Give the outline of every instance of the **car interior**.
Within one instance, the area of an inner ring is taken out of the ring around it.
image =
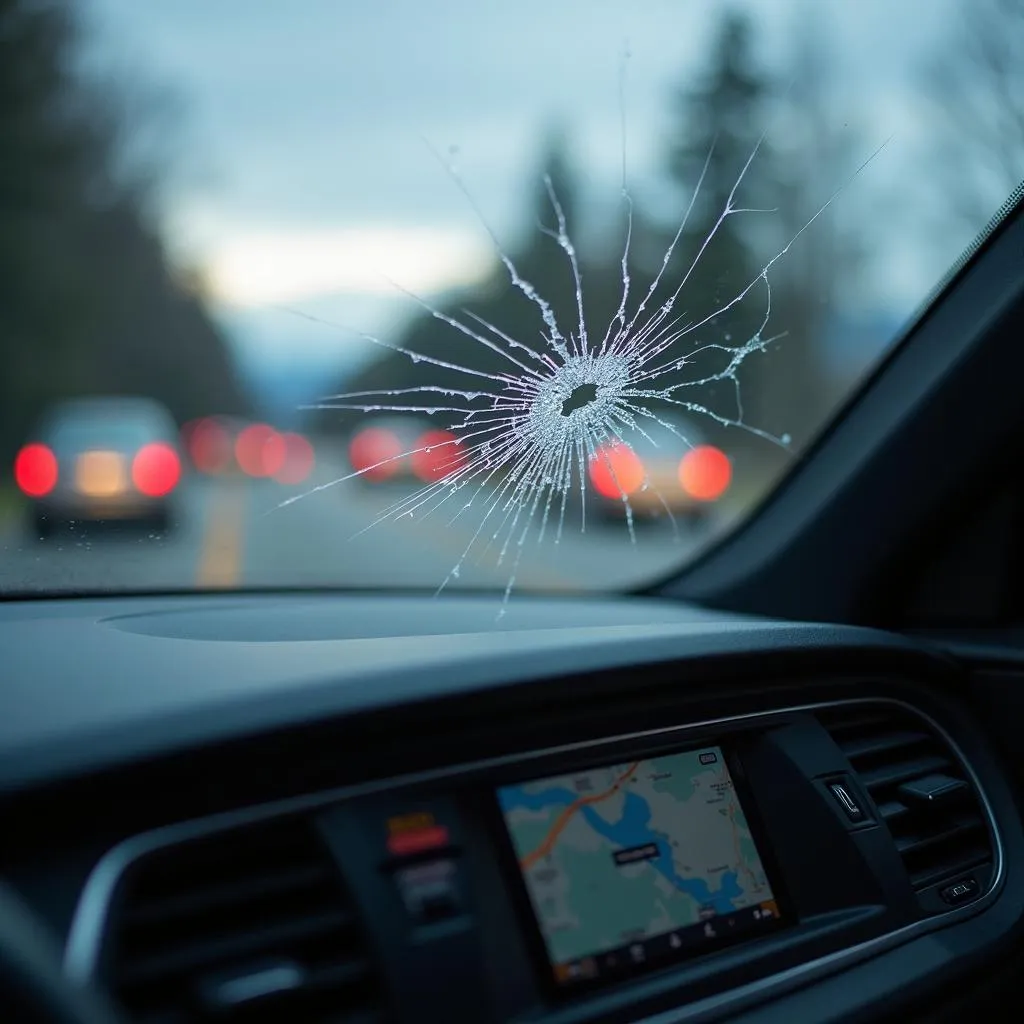
[[[60,1024],[288,1021],[530,1021],[538,1024],[960,1020],[999,1017],[1017,1002],[1024,952],[1024,473],[1024,190],[1018,190],[891,353],[757,512],[685,569],[639,592],[590,598],[517,593],[497,621],[495,593],[296,591],[13,597],[0,603],[0,785],[4,826],[0,855],[0,1003],[2,1020]],[[665,837],[691,845],[718,888],[691,886],[700,920],[619,948],[574,946],[609,913],[599,875],[660,857]],[[593,806],[628,785],[648,795],[612,863],[581,847],[575,860],[553,863],[550,849],[574,820],[605,828]],[[558,895],[575,870],[582,894],[568,911]],[[672,800],[673,826],[650,829]]]

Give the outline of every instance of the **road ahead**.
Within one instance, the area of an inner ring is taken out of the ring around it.
[[[316,474],[302,489],[286,488],[269,481],[192,478],[181,489],[181,515],[176,527],[165,535],[134,531],[66,532],[41,541],[31,536],[23,517],[13,516],[0,527],[0,591],[170,590],[293,587],[410,587],[436,589],[461,560],[480,519],[454,517],[456,508],[444,508],[428,516],[372,523],[402,492],[374,489],[359,482],[343,483],[309,495],[285,507],[278,507],[285,498],[342,475],[342,465],[321,458]],[[516,588],[563,591],[630,586],[668,571],[681,562],[699,539],[680,525],[677,536],[668,522],[639,523],[633,545],[624,523],[588,523],[585,535],[574,521],[556,546],[550,536],[538,545],[533,534],[525,545],[516,573]],[[499,543],[485,550],[486,542],[478,540],[449,586],[504,588],[509,579],[514,548],[498,566]]]

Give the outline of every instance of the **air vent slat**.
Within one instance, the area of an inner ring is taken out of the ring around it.
[[[132,1021],[156,1024],[215,1021],[221,1024],[257,1024],[264,1021],[286,1021],[291,1024],[378,1022],[385,1018],[378,977],[363,940],[361,926],[336,867],[308,821],[296,818],[226,832],[164,848],[138,861],[126,875],[118,891],[105,941],[106,980]]]
[[[871,793],[881,788],[909,781],[940,770],[947,770],[950,766],[948,759],[941,756],[932,756],[886,765],[859,774],[862,782]]]
[[[893,750],[910,748],[929,741],[929,737],[924,733],[908,731],[896,731],[840,743],[841,748],[848,759],[854,763],[863,758],[870,757]]]
[[[951,840],[957,839],[966,834],[984,829],[984,824],[979,817],[970,821],[955,824],[943,830],[924,834],[911,834],[894,837],[895,844],[902,857]]]
[[[291,942],[317,936],[344,928],[351,920],[344,914],[325,912],[292,922],[248,930],[244,934],[191,943],[183,949],[130,963],[122,969],[121,979],[123,983],[133,985],[164,975],[185,973],[193,969],[241,957],[251,953],[285,945]]]
[[[909,808],[903,804],[897,801],[889,801],[878,806],[878,810],[880,817],[888,823],[895,821],[899,818],[909,813]]]
[[[967,770],[949,744],[923,717],[893,702],[872,703],[864,705],[841,705],[822,712],[817,716],[846,757],[875,804],[874,815],[887,827],[925,912],[949,909],[936,894],[925,891],[990,862],[993,854],[987,819]]]
[[[920,891],[943,881],[948,881],[951,875],[947,865],[941,864],[935,867],[931,867],[910,873],[911,884],[916,891]],[[979,845],[963,852],[958,863],[954,874],[961,875],[973,868],[986,864],[991,859],[991,852],[986,843],[984,847]]]
[[[124,923],[131,926],[167,922],[176,918],[217,910],[235,903],[242,903],[252,898],[293,891],[324,882],[329,877],[326,868],[314,865],[276,873],[270,872],[236,882],[215,885],[200,889],[184,896],[178,895],[154,899],[129,908],[123,916]]]

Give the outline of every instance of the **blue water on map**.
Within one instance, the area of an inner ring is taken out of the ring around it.
[[[625,792],[622,817],[611,823],[586,804],[577,809],[593,830],[619,847],[626,848],[655,844],[659,855],[647,862],[677,888],[702,904],[710,905],[720,915],[736,909],[732,902],[743,894],[735,871],[727,871],[722,874],[720,888],[712,893],[704,879],[686,878],[676,872],[670,845],[664,836],[650,828],[651,808],[644,798],[635,793]],[[505,812],[520,808],[538,811],[553,806],[568,806],[578,800],[580,795],[565,787],[555,786],[528,793],[517,785],[499,789],[499,803]]]

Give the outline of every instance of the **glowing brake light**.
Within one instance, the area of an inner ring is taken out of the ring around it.
[[[257,478],[272,476],[282,465],[285,457],[284,444],[276,430],[266,424],[256,423],[248,426],[239,433],[235,443],[235,457],[238,465],[245,474]]]
[[[42,498],[54,489],[58,480],[58,463],[55,455],[46,445],[39,443],[31,443],[22,448],[17,454],[14,465],[14,473],[16,484],[25,495],[32,498]]]
[[[284,451],[284,459],[273,475],[276,481],[283,484],[297,484],[302,482],[312,473],[315,463],[315,456],[312,444],[302,435],[295,433],[285,433],[280,436]]]
[[[710,445],[703,445],[694,448],[685,455],[679,464],[679,481],[684,491],[692,498],[702,501],[715,501],[723,495],[730,485],[732,476],[732,467],[728,456],[718,448]]]
[[[391,477],[398,471],[403,449],[400,439],[392,432],[379,427],[368,427],[354,436],[349,445],[349,458],[354,471],[366,479],[378,481]]]
[[[196,469],[207,475],[214,475],[224,472],[230,464],[232,455],[230,436],[224,426],[214,418],[210,417],[194,422],[183,432],[190,457]]]
[[[283,436],[276,431],[272,431],[266,438],[260,451],[261,475],[268,477],[276,477],[284,467],[287,456],[287,447]]]
[[[170,445],[158,442],[146,445],[137,452],[132,463],[132,481],[137,490],[147,497],[157,498],[167,495],[176,487],[181,475],[181,467],[178,455]]]
[[[416,476],[425,482],[432,482],[446,478],[462,467],[466,460],[466,456],[455,434],[442,430],[430,430],[421,435],[415,443],[411,458],[412,469]]]
[[[623,443],[613,443],[599,448],[589,461],[589,474],[591,482],[597,492],[607,499],[618,499],[636,492],[644,484],[645,472],[642,462],[633,450]]]

